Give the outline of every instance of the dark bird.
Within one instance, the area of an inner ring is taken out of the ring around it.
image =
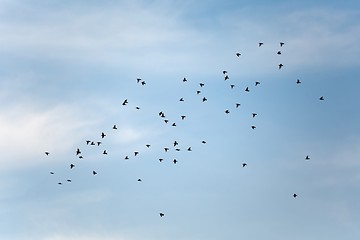
[[[45,153],[47,156],[51,153],[48,152],[45,152]]]
[[[71,182],[71,179],[67,179],[67,182]]]
[[[83,156],[79,156],[79,159],[83,159]]]
[[[247,163],[243,163],[242,166],[243,167],[247,166]]]
[[[101,136],[103,139],[106,135],[104,132],[102,132]]]
[[[128,100],[126,99],[125,99],[122,104],[123,105],[124,105],[128,104]]]
[[[203,140],[202,143],[205,144],[206,144],[206,141]]]
[[[166,152],[170,149],[166,147],[164,148],[165,152]]]
[[[264,43],[263,42],[259,42],[258,45],[260,48]]]
[[[199,84],[201,88],[202,87],[204,86],[204,83],[201,83]]]
[[[62,183],[60,182],[57,183],[60,185],[62,185]]]
[[[187,117],[184,115],[182,115],[181,118],[183,120]]]
[[[134,156],[136,156],[140,153],[139,152],[135,151],[134,154]]]
[[[161,212],[159,213],[160,217],[164,217],[164,213]]]
[[[92,171],[92,174],[95,175],[98,173],[96,171]]]
[[[310,157],[307,155],[305,159],[306,160],[310,160]]]
[[[99,141],[98,140],[97,144],[99,147],[102,142],[100,141]]]
[[[191,147],[190,147],[186,150],[188,151],[192,151]]]
[[[225,75],[224,79],[225,81],[229,79],[229,76],[227,75]]]
[[[113,127],[114,130],[117,130],[117,126],[115,124]]]
[[[136,181],[141,182],[142,180],[140,178]]]
[[[256,115],[257,117],[257,113],[252,113],[252,114],[253,119]]]
[[[247,92],[249,92],[249,88],[247,86],[245,90]]]
[[[180,149],[178,148],[175,149],[176,151],[180,151]]]
[[[55,172],[50,172],[51,175],[55,174],[53,173]]]
[[[320,100],[324,100],[324,97],[322,96],[318,99]]]
[[[175,158],[173,161],[174,165],[175,164],[178,162]]]
[[[294,199],[295,198],[298,196],[295,192],[293,195]]]
[[[280,42],[280,47],[282,47],[285,43],[284,42]]]
[[[301,84],[301,82],[298,78],[296,82],[297,84]]]
[[[224,69],[223,74],[227,74],[227,71],[225,70]]]
[[[89,139],[88,141],[87,139],[86,144],[89,145],[91,141]]]
[[[255,82],[255,86],[259,85],[261,83],[257,81]]]
[[[238,51],[236,54],[237,57],[240,57],[241,55]]]
[[[184,76],[183,81],[183,82],[187,82],[187,80]]]
[[[157,114],[161,117],[165,117],[164,113],[161,111]]]
[[[202,92],[199,90],[197,90],[196,93],[199,94]]]
[[[125,160],[128,160],[130,158],[127,156],[125,156]]]
[[[225,113],[228,114],[231,112],[229,110],[225,110]]]
[[[81,152],[79,148],[78,147],[76,151],[76,155],[82,154],[81,153]]]
[[[173,126],[175,127],[176,125],[175,121],[172,125]]]
[[[183,97],[182,99],[181,97],[179,101],[184,101]]]
[[[230,86],[232,90],[235,86],[236,85],[230,85]]]
[[[281,51],[278,51],[277,54],[280,55],[282,54]]]
[[[202,101],[204,102],[207,101],[207,98],[203,97]]]
[[[165,119],[164,122],[167,123],[168,123],[169,120]]]
[[[142,79],[141,78],[137,78],[137,83],[139,83]]]
[[[70,169],[72,169],[76,166],[74,164],[70,164]]]
[[[178,142],[176,141],[174,141],[173,145],[174,147],[178,145]]]
[[[139,110],[141,108],[137,106],[136,105],[136,110]]]
[[[144,145],[148,148],[152,145],[149,144]]]
[[[142,85],[146,85],[146,82],[144,81],[141,82]]]
[[[92,141],[90,145],[94,145],[96,144]]]
[[[240,107],[242,105],[240,103],[236,103],[236,108]]]
[[[278,67],[280,70],[284,65],[283,64],[279,64]]]
[[[162,162],[164,160],[161,158],[159,158],[159,161]]]
[[[252,124],[251,128],[254,129],[257,127],[253,125]]]
[[[107,151],[105,149],[103,152],[104,155],[107,155]]]

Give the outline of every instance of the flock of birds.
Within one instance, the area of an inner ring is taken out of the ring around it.
[[[106,132],[101,132],[98,140],[90,140],[88,139],[84,141],[87,146],[94,146],[100,147],[107,136]],[[173,127],[177,126],[176,122],[168,122],[170,121],[165,115],[164,111],[159,111],[158,116],[163,120],[165,124],[169,124]],[[80,159],[84,158],[82,150],[79,148],[77,148],[74,154]],[[139,155],[139,151],[133,151],[132,155],[129,154],[124,156],[124,160],[129,160],[131,155],[134,156],[135,157]],[[180,151],[179,144],[176,140],[172,143],[172,145],[175,151]],[[227,71],[225,69],[222,73],[224,78],[224,81],[228,81],[230,78]],[[135,83],[142,85],[142,86],[146,85],[146,81],[142,80],[141,78],[137,78]],[[124,99],[121,106],[125,106],[129,104],[129,99]],[[76,166],[73,162],[69,166],[70,171],[76,167]],[[118,128],[116,124],[112,125],[112,130],[116,131]],[[192,152],[192,146],[188,146],[185,151]],[[277,65],[279,70],[283,68],[284,64],[281,63]],[[168,147],[164,147],[162,151],[167,152],[171,149]],[[189,81],[185,76],[182,80],[183,84]],[[92,170],[91,174],[94,176],[98,174],[96,170]],[[243,55],[239,52],[234,53],[238,58]],[[205,85],[202,81],[199,84],[200,89],[204,87]],[[256,112],[251,113],[252,118],[256,118],[257,114]],[[181,115],[180,117],[181,121],[186,119],[186,115]],[[263,42],[259,42],[257,47],[261,47],[265,44]],[[203,103],[208,100],[205,96],[201,98]],[[247,162],[243,162],[242,167],[244,168],[248,166]],[[235,108],[238,108],[242,105],[239,103],[235,103]],[[107,150],[103,150],[102,152],[103,156],[108,154]],[[178,160],[175,158],[172,160],[173,164],[177,164]],[[305,161],[309,161],[310,159],[309,155],[305,156]],[[283,42],[279,43],[281,49],[286,43]],[[281,55],[283,51],[279,50],[276,53],[277,55]],[[226,109],[224,114],[229,114],[231,110]],[[299,197],[297,193],[293,193],[293,198]],[[164,217],[165,215],[162,211],[159,214],[160,217]],[[257,86],[261,84],[259,81],[256,81],[254,85]],[[245,92],[250,92],[249,87],[245,87]],[[201,94],[201,90],[196,90],[196,94],[199,95]],[[324,101],[324,97],[323,96],[319,97],[319,101]],[[165,158],[158,158],[159,162],[163,162]],[[295,83],[299,85],[301,82],[298,78]],[[236,86],[234,84],[230,84],[230,88],[232,89]],[[183,97],[179,99],[180,103],[185,101]],[[150,149],[151,145],[150,144],[146,144],[145,147]],[[256,125],[251,125],[251,129],[256,129]],[[202,140],[200,144],[206,144],[206,140]],[[45,151],[46,156],[50,155],[51,152]],[[70,183],[73,181],[70,179],[66,179],[66,182]],[[136,181],[140,182],[143,180],[139,177]],[[58,182],[57,185],[63,185],[63,182]],[[141,108],[137,106],[135,107],[138,111]],[[56,172],[50,171],[51,176]]]

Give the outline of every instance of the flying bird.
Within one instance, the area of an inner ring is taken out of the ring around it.
[[[161,158],[159,158],[159,161],[162,162],[164,160]]]
[[[115,124],[113,127],[114,130],[117,130],[117,126]]]
[[[199,83],[200,87],[203,87],[204,85],[204,83]]]
[[[305,160],[310,160],[310,157],[307,155],[305,158]]]
[[[251,128],[254,129],[257,127],[253,125],[252,124]]]
[[[180,151],[180,149],[178,148],[175,149],[176,151]]]
[[[139,83],[142,79],[141,78],[137,78],[137,83]]]
[[[164,217],[164,213],[161,212],[159,213],[160,217]]]
[[[141,108],[137,106],[136,105],[136,110],[139,110]]]
[[[140,153],[139,152],[135,151],[134,154],[134,156],[136,156]]]
[[[172,125],[174,128],[176,125],[175,121]]]
[[[237,57],[240,57],[241,55],[238,51],[236,54]]]
[[[192,151],[191,147],[190,147],[186,150],[188,151]]]
[[[127,156],[125,156],[125,160],[128,160],[130,158]]]
[[[104,155],[107,155],[107,151],[105,149],[103,152]]]
[[[280,42],[280,47],[282,47],[285,43],[284,42]]]
[[[257,117],[257,113],[252,113],[252,114],[253,119],[256,115]]]
[[[81,152],[79,148],[78,147],[76,151],[76,155],[82,154],[81,153]]]
[[[67,182],[71,182],[71,179],[67,179]]]
[[[203,97],[202,101],[204,102],[207,101],[207,98]]]
[[[126,99],[125,99],[122,104],[123,105],[124,105],[128,104],[128,100]]]
[[[92,174],[95,175],[98,173],[96,171],[92,171]]]
[[[225,110],[225,113],[228,114],[231,112],[229,110]]]
[[[280,55],[282,54],[281,51],[278,51],[277,54]]]
[[[264,43],[263,42],[259,42],[258,45],[260,48]]]
[[[146,85],[146,82],[144,81],[141,82],[142,85]]]
[[[236,109],[237,108],[241,106],[241,104],[240,103],[236,103],[235,107],[236,105]]]
[[[183,97],[182,99],[181,97],[179,101],[184,101]]]
[[[165,119],[164,122],[167,123],[168,123],[169,120]]]
[[[92,141],[90,145],[94,145],[96,144]]]
[[[86,140],[86,144],[88,145],[92,142],[90,140]]]
[[[51,153],[48,152],[45,152],[45,153],[47,156]]]
[[[206,141],[203,140],[202,143],[205,144],[206,144]]]
[[[187,117],[184,115],[182,115],[181,118],[183,120]]]
[[[74,164],[70,164],[70,169],[72,169],[76,166]]]
[[[174,141],[173,145],[174,147],[178,145],[178,142],[176,141]]]
[[[231,89],[232,89],[236,86],[232,84],[231,86],[230,84]]]
[[[247,86],[245,90],[247,92],[249,92],[249,88]]]
[[[102,132],[101,136],[103,139],[106,135],[104,132]]]
[[[169,148],[166,147],[164,148],[165,152],[169,151]]]
[[[298,196],[295,192],[293,195],[294,199],[295,198]]]
[[[297,84],[301,84],[301,82],[298,78],[296,82]]]
[[[223,74],[227,74],[227,71],[225,70],[224,69]]]
[[[141,182],[142,180],[140,178],[136,181]]]
[[[97,146],[101,146],[99,145],[103,142],[99,141],[97,142]]]
[[[322,96],[318,99],[320,100],[324,100],[324,97]]]
[[[199,94],[202,92],[199,90],[197,90],[196,93]]]
[[[243,163],[242,166],[243,167],[247,166],[247,163]]]
[[[278,67],[280,70],[284,65],[283,64],[279,64]]]
[[[60,185],[62,185],[62,183],[60,182],[57,183]]]
[[[187,80],[184,76],[183,81],[183,82],[187,82]]]
[[[178,162],[175,158],[173,161],[174,165],[175,164]]]
[[[227,75],[225,75],[224,80],[225,81],[229,79],[229,76]]]
[[[255,86],[259,85],[261,83],[257,81],[255,82]]]
[[[55,172],[50,172],[51,175],[55,174],[53,173]]]
[[[152,145],[149,144],[144,145],[148,148]]]

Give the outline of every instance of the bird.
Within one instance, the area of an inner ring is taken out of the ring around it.
[[[115,124],[113,127],[114,130],[117,130],[117,126]]]
[[[175,149],[176,151],[180,151],[180,149],[178,148]]]
[[[100,141],[99,141],[98,140],[97,144],[99,147],[102,142]]]
[[[107,155],[107,151],[105,149],[103,152],[104,155]]]
[[[86,140],[86,144],[88,145],[92,142],[90,140]]]
[[[76,166],[74,164],[70,164],[70,169],[72,169]]]
[[[232,84],[231,86],[230,84],[231,89],[232,89],[236,86]]]
[[[207,101],[207,98],[203,97],[202,101],[204,102]]]
[[[225,75],[224,80],[225,81],[229,79],[229,76],[227,75]]]
[[[83,156],[79,156],[79,159],[83,159]]]
[[[227,71],[225,70],[224,69],[223,74],[227,74]]]
[[[203,140],[202,143],[205,144],[206,144],[206,141]]]
[[[71,179],[67,179],[67,182],[71,182]]]
[[[307,155],[305,158],[305,160],[310,160],[310,157]]]
[[[135,151],[134,154],[134,156],[136,156],[140,153],[139,152]]]
[[[250,91],[248,87],[246,87],[245,91],[248,92]]]
[[[278,51],[277,54],[280,55],[282,54],[281,51]]]
[[[278,66],[279,69],[281,69],[284,65],[280,63]]]
[[[237,57],[240,57],[241,55],[238,51],[236,54]]]
[[[79,148],[78,147],[76,151],[76,155],[82,154],[81,153],[81,152]]]
[[[294,199],[295,198],[298,196],[295,192],[293,195]]]
[[[162,162],[164,160],[161,158],[159,158],[159,161]]]
[[[144,145],[148,148],[152,145],[149,144]]]
[[[164,213],[161,212],[159,213],[160,217],[164,217]]]
[[[197,90],[196,93],[199,94],[202,92],[199,90]]]
[[[137,106],[136,105],[136,110],[139,110],[141,108]]]
[[[183,82],[187,82],[187,80],[184,76],[183,81]]]
[[[142,79],[141,78],[137,78],[137,83],[139,83]]]
[[[324,100],[324,97],[322,96],[318,99],[320,100]]]
[[[225,110],[225,113],[228,114],[231,112],[229,110]]]
[[[181,118],[183,120],[187,117],[184,115],[182,115]]]
[[[298,78],[296,82],[297,84],[301,84],[301,82]]]
[[[176,141],[174,141],[173,145],[174,147],[178,145],[178,142]]]
[[[169,148],[166,147],[164,148],[165,152],[169,151]]]
[[[247,166],[247,163],[243,163],[242,166],[243,167]]]
[[[53,173],[55,172],[50,172],[51,175],[55,174]]]
[[[256,115],[257,117],[257,113],[252,113],[252,114],[253,119]]]
[[[181,97],[179,101],[184,101],[183,97],[182,99]]]
[[[93,170],[92,173],[94,175],[98,174],[97,173],[97,172]]]
[[[284,42],[280,42],[280,47],[282,47],[285,43]]]
[[[264,43],[263,42],[259,42],[258,45],[260,48]]]
[[[146,85],[146,82],[144,81],[141,82],[142,85]]]
[[[90,145],[94,145],[96,144],[92,141]]]
[[[101,136],[103,139],[106,135],[104,132],[102,132]]]
[[[253,125],[252,124],[251,128],[254,129],[257,127]]]
[[[57,183],[60,185],[62,185],[62,183],[60,182]]]
[[[128,104],[128,100],[126,99],[125,99],[122,104],[123,105],[124,105]]]
[[[255,86],[259,85],[261,83],[257,81],[255,82]]]
[[[45,152],[45,153],[47,156],[51,153],[48,152]]]
[[[140,182],[143,180],[139,178],[137,181]]]
[[[169,120],[165,119],[164,122],[167,123],[168,123]]]
[[[204,83],[199,83],[200,87],[203,87],[204,85]]]
[[[126,155],[124,159],[127,160],[130,158],[127,156]]]
[[[176,125],[175,121],[172,125],[174,128]]]
[[[190,147],[186,150],[188,151],[192,151],[191,147]]]
[[[239,103],[237,103],[235,104],[236,108],[240,107],[242,105]]]
[[[178,162],[175,158],[173,161],[174,165],[175,164]]]

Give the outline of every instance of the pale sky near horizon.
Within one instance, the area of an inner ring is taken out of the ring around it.
[[[31,239],[40,240],[86,239],[149,240],[247,239],[302,240],[352,240],[360,237],[360,142],[359,79],[360,3],[356,1],[196,1],[192,0],[176,1],[48,1],[0,0],[0,164],[0,239],[9,240]],[[100,146],[87,145],[86,140],[102,142]],[[75,154],[78,147],[81,151],[82,160]],[[165,112],[165,119],[158,115],[159,111]],[[224,80],[224,69],[230,79]],[[121,105],[126,98],[129,104]],[[180,145],[172,147],[175,140]]]

